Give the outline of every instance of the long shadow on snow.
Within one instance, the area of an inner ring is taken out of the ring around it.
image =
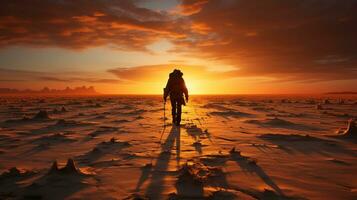
[[[338,143],[338,141],[330,140],[307,135],[289,134],[290,135],[280,134],[266,134],[259,136],[259,138],[272,143],[279,146],[279,148],[290,154],[293,154],[297,152],[305,154],[309,154],[316,153],[327,156],[331,156],[328,154],[334,154],[338,153],[356,156],[356,153],[352,151],[347,149]]]
[[[238,154],[232,154],[231,158],[237,163],[242,170],[249,173],[253,173],[260,177],[264,182],[266,184],[272,188],[277,194],[281,196],[285,196],[279,186],[274,182],[270,176],[266,174],[264,170],[257,164],[254,162],[253,162],[245,157]]]
[[[149,177],[151,174],[151,179],[150,183],[147,188],[146,192],[146,196],[147,196],[153,199],[158,199],[160,196],[163,190],[165,180],[164,179],[167,174],[167,171],[169,164],[171,156],[171,151],[173,148],[176,140],[176,160],[179,164],[180,158],[180,136],[181,132],[180,127],[172,126],[170,132],[161,148],[161,152],[158,157],[154,166],[153,171],[147,168],[143,168],[141,176],[137,184],[135,191],[139,191],[142,185]]]

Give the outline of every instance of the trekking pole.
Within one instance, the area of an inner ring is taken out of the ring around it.
[[[160,138],[159,144],[161,144],[162,136],[163,138],[163,133],[165,132],[166,126],[166,111],[165,104],[166,106],[166,101],[164,101],[163,107],[164,111],[164,115],[163,120],[164,121],[163,124],[164,125],[163,128]]]
[[[153,149],[153,154],[157,148],[158,149],[161,145],[161,143],[166,127],[166,111],[165,104],[166,106],[166,101],[164,100],[163,106],[164,112],[163,121],[164,119],[163,128],[161,132],[160,139],[158,143],[158,147]],[[151,167],[152,165],[153,157],[151,157],[150,164]]]
[[[164,107],[163,105],[164,111],[164,127],[166,127],[166,111],[165,104],[166,106],[166,102],[164,99]]]

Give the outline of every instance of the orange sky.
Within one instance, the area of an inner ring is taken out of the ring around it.
[[[166,83],[169,73],[176,68],[182,69],[190,94],[224,94],[291,93],[316,93],[354,90],[357,83],[357,25],[357,1],[332,1],[328,0],[302,1],[279,1],[229,0],[225,1],[205,0],[135,0],[107,1],[102,0],[84,1],[36,1],[4,0],[0,9],[0,87],[23,89],[40,89],[45,86],[59,89],[69,86],[73,87],[82,85],[93,86],[101,93],[116,94],[160,94]]]

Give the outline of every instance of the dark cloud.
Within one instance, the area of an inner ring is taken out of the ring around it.
[[[146,45],[151,43],[161,37],[173,38],[182,36],[184,35],[175,30],[177,26],[170,20],[170,16],[166,13],[162,12],[158,12],[136,6],[135,0],[94,0],[90,1],[84,0],[29,0],[25,1],[19,0],[2,0],[0,8],[0,46],[19,45],[48,46],[56,46],[73,49],[80,49],[102,45],[111,45],[116,48],[120,48],[128,50],[146,50]]]
[[[186,39],[175,40],[176,47],[175,52],[188,52],[197,56],[201,56],[215,60],[219,60],[240,67],[239,75],[244,76],[272,76],[284,79],[288,78],[292,80],[330,80],[357,79],[357,42],[356,38],[357,32],[357,0],[347,0],[343,1],[337,0],[267,0],[263,1],[257,0],[232,0],[218,1],[214,0],[202,1],[190,1],[182,0],[182,8],[196,7],[197,12],[193,12],[187,17],[192,23],[209,30],[207,34],[201,34],[194,25]]]
[[[17,79],[0,79],[0,82],[16,82],[23,81],[25,80]]]
[[[237,70],[230,72],[228,77],[272,77],[284,81],[316,82],[316,81],[356,79],[357,71],[357,0],[221,0],[181,0],[178,8],[179,12],[170,12],[156,11],[138,6],[139,0],[94,0],[90,1],[80,0],[29,0],[25,1],[17,0],[2,0],[0,10],[0,47],[15,45],[54,46],[73,49],[80,49],[104,45],[110,45],[116,48],[128,50],[138,50],[147,51],[146,46],[164,37],[175,44],[172,52],[177,52],[194,57],[200,57],[220,63],[236,66]],[[110,70],[111,73],[118,75],[135,76],[135,70],[146,71],[140,68],[123,70]],[[156,68],[147,67],[154,72]],[[116,80],[98,80],[103,82]]]
[[[20,70],[2,69],[0,67],[0,82],[14,82],[23,81],[34,82],[38,81],[51,82],[63,82],[68,83],[81,82],[86,83],[109,84],[114,84],[123,83],[122,80],[103,77],[103,75],[98,75],[86,72],[81,71],[73,72],[57,72],[59,73],[51,72],[45,72]],[[75,76],[73,74],[79,74]],[[7,78],[11,77],[12,79]]]
[[[18,80],[20,81],[33,80],[34,77],[37,77],[46,75],[46,73],[36,71],[24,70],[18,70],[6,69],[0,68],[0,79],[5,81],[6,80]]]
[[[105,79],[87,78],[79,78],[77,77],[73,78],[74,77],[67,78],[59,78],[51,76],[42,76],[37,79],[46,81],[63,82],[79,82],[96,83],[103,83],[112,84],[123,83],[123,81],[116,79]]]

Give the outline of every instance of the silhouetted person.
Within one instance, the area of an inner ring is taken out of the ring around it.
[[[188,102],[188,91],[183,78],[182,79],[183,73],[179,70],[175,69],[172,73],[170,73],[168,81],[166,86],[164,89],[164,100],[166,103],[167,96],[170,96],[171,105],[172,109],[172,123],[178,125],[180,125],[181,120],[182,106],[182,105],[186,105],[183,94],[184,95],[185,95],[186,102]]]

